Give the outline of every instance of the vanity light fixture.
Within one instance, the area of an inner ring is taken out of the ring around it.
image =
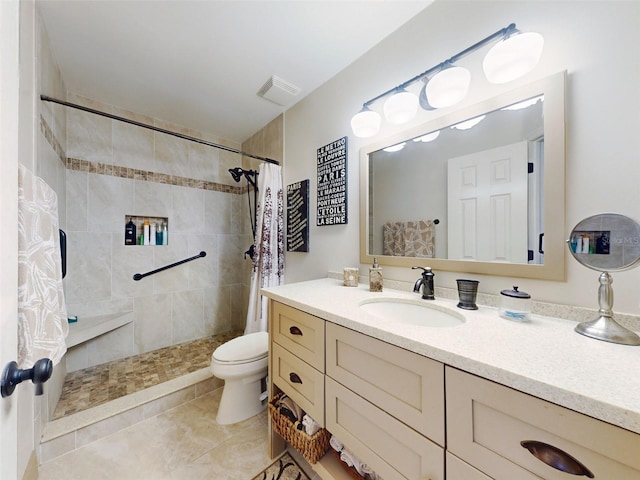
[[[532,70],[538,63],[541,55],[544,42],[542,35],[534,32],[530,32],[509,36],[504,38],[490,49],[483,61],[483,70],[487,79],[490,83],[497,84],[507,83],[518,78]]]
[[[470,86],[471,76],[471,72],[467,69],[463,67],[447,66],[435,75],[424,87],[427,99],[430,105],[435,108],[443,108],[454,105],[462,100],[466,95]]]
[[[378,133],[381,123],[381,118],[380,114],[370,109],[365,105],[361,111],[352,118],[351,122],[351,126],[355,136],[362,138],[368,138]]]
[[[414,94],[403,89],[402,89],[387,99],[383,108],[386,119],[389,123],[399,125],[407,122],[413,119],[417,113],[418,105],[418,97]]]
[[[384,104],[385,117],[389,123],[400,124],[411,120],[417,112],[418,104],[426,111],[455,105],[466,96],[471,80],[471,73],[468,69],[453,65],[458,61],[469,54],[497,40],[499,41],[487,54],[483,62],[483,69],[488,81],[492,83],[506,83],[522,76],[532,70],[537,64],[540,58],[544,41],[542,35],[533,32],[521,33],[512,23],[446,60],[434,66],[399,85],[365,102],[361,111],[352,118],[351,124],[354,135],[361,138],[368,138],[377,134],[381,125],[381,115],[370,108],[377,101],[390,96]],[[405,89],[419,81],[424,82],[417,96]]]

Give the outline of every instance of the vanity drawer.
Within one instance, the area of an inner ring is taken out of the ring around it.
[[[522,446],[521,441],[542,442],[535,447],[560,458],[566,463],[571,463],[564,453],[578,461],[592,473],[596,479],[609,480],[640,480],[640,435],[595,419],[512,389],[458,370],[446,367],[447,430],[447,448],[454,454],[493,478],[526,480],[543,478],[547,480],[567,480],[569,474],[558,470],[544,463]]]
[[[320,425],[324,427],[324,374],[307,364],[277,344],[272,343],[272,368],[273,382]]]
[[[444,449],[415,431],[327,376],[326,383],[326,428],[363,462],[367,464],[383,478],[388,479],[429,480],[444,480]]]
[[[317,317],[275,301],[271,301],[272,330],[273,340],[320,371],[324,373],[324,354],[325,338],[324,327],[325,321]]]
[[[492,480],[492,479],[473,467],[458,458],[447,451],[446,454],[446,476],[447,480]]]
[[[327,342],[327,375],[331,377],[363,397],[369,399],[382,409],[440,445],[444,446],[444,365],[438,362],[351,330],[328,322],[326,326]]]

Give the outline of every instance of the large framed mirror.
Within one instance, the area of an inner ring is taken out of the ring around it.
[[[402,267],[427,266],[440,270],[564,281],[565,273],[565,72],[561,72],[466,108],[458,110],[427,123],[361,148],[360,204],[360,258],[362,263],[371,264],[376,256],[381,265]]]

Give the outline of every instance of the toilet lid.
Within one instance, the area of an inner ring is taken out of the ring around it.
[[[264,357],[268,354],[268,332],[257,332],[237,337],[216,348],[213,353],[213,357],[216,361],[223,362],[245,362]]]

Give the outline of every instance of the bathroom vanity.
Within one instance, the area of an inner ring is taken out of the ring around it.
[[[518,323],[499,318],[498,309],[480,306],[475,312],[457,309],[454,301],[442,299],[427,302],[415,294],[387,289],[380,293],[370,293],[367,286],[343,287],[341,281],[329,278],[263,289],[263,294],[270,298],[270,393],[285,392],[321,425],[337,437],[345,446],[386,480],[397,479],[435,480],[544,479],[590,478],[632,480],[640,478],[640,350],[636,347],[618,345],[586,338],[574,332],[575,322],[533,315],[530,322]],[[324,479],[351,478],[330,452],[312,467]],[[271,456],[277,455],[286,445],[274,432],[270,436]],[[396,305],[396,312],[374,307]],[[441,321],[429,321],[429,317],[442,317]]]

